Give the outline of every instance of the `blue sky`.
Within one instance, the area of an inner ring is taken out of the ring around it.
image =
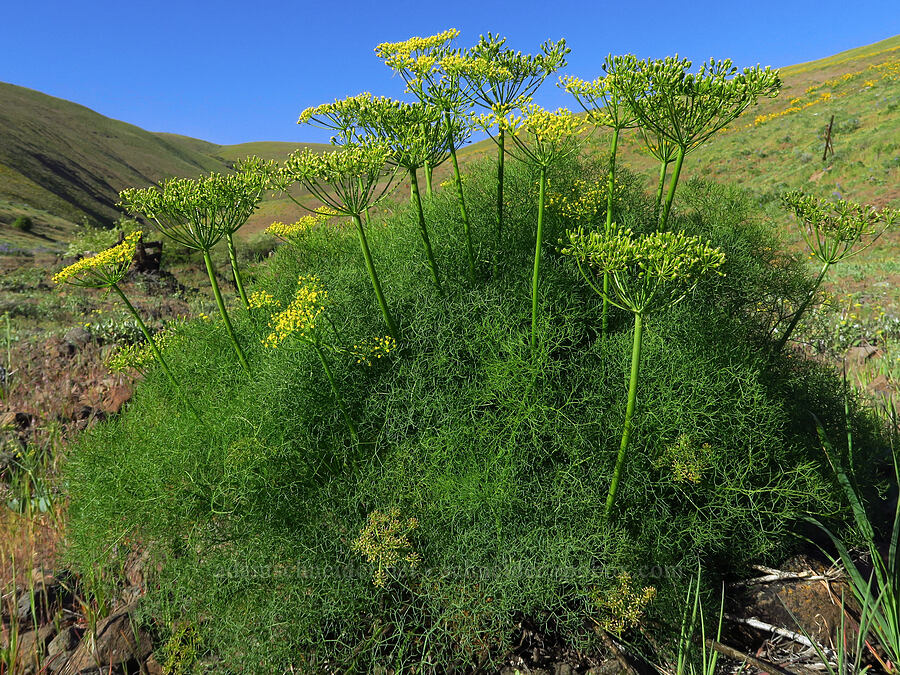
[[[488,31],[507,36],[509,47],[533,53],[545,39],[565,38],[572,51],[566,72],[586,79],[596,77],[606,53],[634,53],[641,57],[661,57],[677,53],[698,62],[711,57],[733,59],[736,65],[792,65],[900,34],[900,12],[895,1],[753,3],[749,2],[586,2],[527,0],[515,3],[464,0],[456,2],[307,2],[182,0],[178,2],[1,0],[0,17],[3,33],[0,79],[86,105],[100,113],[150,130],[178,133],[224,144],[259,140],[326,141],[327,133],[295,123],[302,108],[365,91],[400,98],[403,85],[373,53],[376,44],[458,28],[462,33],[456,44],[467,47]],[[535,99],[547,107],[575,105],[553,82],[547,81]]]

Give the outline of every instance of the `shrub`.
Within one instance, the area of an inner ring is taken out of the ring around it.
[[[825,467],[810,411],[836,430],[844,421],[841,383],[820,365],[770,354],[754,297],[759,289],[793,285],[766,227],[730,213],[753,214],[735,191],[696,186],[697,200],[669,225],[707,239],[726,253],[725,276],[701,285],[680,304],[648,318],[640,414],[619,494],[620,516],[612,525],[602,519],[626,405],[622,393],[631,352],[630,317],[613,310],[607,339],[598,339],[601,302],[580,280],[576,267],[546,246],[537,351],[529,346],[536,175],[513,161],[506,166],[506,223],[497,245],[494,164],[476,164],[465,184],[477,257],[490,264],[491,276],[472,286],[455,192],[443,189],[425,203],[435,255],[442,263],[445,298],[427,280],[415,212],[398,205],[366,228],[401,330],[400,352],[369,366],[335,356],[331,371],[360,436],[354,444],[314,349],[265,349],[266,320],[251,315],[235,323],[255,375],[244,376],[218,322],[191,321],[172,336],[170,365],[207,424],[202,430],[172,402],[163,373],[151,370],[123,415],[93,428],[79,439],[64,470],[70,493],[70,554],[76,566],[116,568],[136,545],[150,550],[156,573],[145,600],[153,617],[181,616],[197,630],[197,642],[228,671],[282,673],[290,666],[300,672],[488,666],[513,645],[522,618],[582,649],[598,647],[591,625],[629,626],[636,616],[617,613],[622,594],[646,599],[641,614],[677,632],[683,593],[680,578],[694,574],[698,561],[719,574],[754,561],[773,561],[791,547],[787,534],[807,512],[832,521],[841,514],[839,496]],[[351,227],[317,227],[300,246],[281,246],[257,276],[258,287],[286,306],[295,292],[298,275],[317,274],[333,302],[328,314],[349,345],[385,333]],[[655,229],[654,201],[626,190],[623,218],[637,233]],[[554,191],[603,169],[572,163],[551,168]],[[547,218],[545,241],[557,241],[572,224],[558,214]],[[372,523],[382,521],[395,546],[373,538]],[[854,454],[861,466],[867,461],[861,440]]]
[[[27,216],[19,216],[13,221],[12,226],[15,229],[25,232],[31,232],[33,225],[33,223],[31,218]]]

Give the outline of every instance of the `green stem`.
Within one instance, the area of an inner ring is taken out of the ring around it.
[[[675,166],[672,177],[670,180],[669,188],[659,226],[661,229],[665,227],[674,197],[678,181],[684,158],[685,152],[684,146],[679,146],[675,162]]]
[[[418,223],[421,237],[425,247],[427,257],[434,282],[438,290],[439,294],[443,295],[443,291],[438,272],[436,263],[428,234],[417,180],[416,170],[410,167],[409,172],[414,200],[417,210]]]
[[[374,289],[375,294],[389,333],[397,341],[399,333],[385,301],[379,279],[375,270],[367,240],[359,214],[355,214],[353,217],[368,273]]]
[[[504,149],[505,137],[504,130],[501,128],[499,132],[498,147],[498,175],[497,204],[497,239],[499,243],[503,227],[503,210],[504,166],[505,151]]]
[[[342,397],[339,392],[335,382],[330,368],[324,353],[318,343],[314,342],[314,346],[322,364],[341,413],[349,430],[354,443],[358,443],[358,436],[356,427],[353,422],[348,413]]]
[[[184,398],[180,385],[161,353],[156,343],[140,315],[124,293],[117,284],[113,284],[111,287],[120,297],[135,320],[139,328],[150,346],[151,351],[177,393],[183,400],[191,412],[200,420],[200,415],[188,399]]]
[[[233,276],[238,293],[245,308],[249,311],[250,308],[249,301],[244,288],[238,266],[235,246],[233,238],[233,233],[228,232],[227,235],[227,241],[230,260],[232,268]]]
[[[433,171],[432,167],[430,163],[426,161],[424,165],[425,176],[426,182],[426,194],[430,199],[433,195],[432,180],[432,175]]]
[[[462,181],[454,142],[451,137],[450,150],[454,173],[455,182],[460,204],[460,209],[466,241],[470,276],[474,282],[475,276],[475,259],[469,221],[466,208]],[[448,129],[451,124],[451,120],[449,112],[445,113]]]
[[[531,346],[534,350],[537,345],[537,332],[538,298],[540,266],[543,231],[543,221],[545,194],[546,178],[546,167],[541,167],[540,171],[539,190],[538,213],[532,289],[532,317]]]
[[[235,349],[239,361],[246,372],[250,373],[250,366],[234,332],[230,319],[227,313],[218,283],[216,277],[212,261],[208,250],[203,250],[204,259],[216,301],[227,331]]]
[[[615,182],[616,155],[619,136],[619,130],[616,126],[613,131],[610,153],[610,162],[608,176],[608,188],[605,233],[608,238],[611,232],[613,219],[613,209]],[[608,272],[604,272],[603,286],[604,294],[602,306],[601,331],[601,339],[605,338],[608,333],[609,311],[608,293],[609,281],[609,276]]]
[[[643,318],[640,313],[635,313],[635,321],[631,367],[626,414],[621,442],[605,507],[604,520],[609,520],[615,502],[615,498],[623,467],[631,431],[636,399],[642,342]]]
[[[830,262],[826,262],[823,266],[810,292],[793,317],[787,329],[776,345],[776,353],[782,351],[806,309],[815,296],[817,290],[824,278],[831,264]]]
[[[670,160],[660,161],[659,181],[656,192],[656,196],[654,213],[654,217],[658,219],[664,188],[667,170]]]

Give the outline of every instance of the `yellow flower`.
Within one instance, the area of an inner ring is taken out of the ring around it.
[[[414,567],[420,562],[420,557],[412,548],[408,535],[419,526],[416,518],[409,518],[404,521],[400,519],[400,513],[398,507],[392,507],[387,513],[377,510],[370,513],[365,526],[357,539],[353,541],[352,548],[364,556],[370,564],[375,564],[376,568],[373,574],[373,582],[375,586],[384,588],[387,582],[387,568],[393,567],[402,562],[406,562],[409,567]]]
[[[265,291],[256,291],[251,294],[248,299],[248,303],[251,309],[255,309],[272,306],[278,306],[278,302],[275,300],[273,295]]]
[[[126,236],[121,243],[94,256],[81,259],[65,268],[52,277],[55,283],[68,283],[76,286],[98,288],[111,287],[120,282],[126,274],[134,257],[136,246],[142,235],[142,231],[135,231]]]
[[[316,326],[316,321],[323,310],[327,295],[327,291],[323,289],[318,277],[312,276],[308,277],[300,276],[298,280],[299,286],[294,298],[288,307],[273,317],[269,325],[273,330],[262,342],[267,347],[276,348],[288,338],[303,339],[310,339],[310,335]]]
[[[350,352],[356,359],[357,364],[365,364],[369,366],[373,364],[372,358],[377,360],[396,350],[397,344],[393,337],[386,335],[354,345]]]

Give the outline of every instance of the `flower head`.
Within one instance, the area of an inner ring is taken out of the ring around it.
[[[386,512],[376,510],[370,513],[365,526],[357,539],[353,541],[352,548],[364,556],[369,563],[376,566],[373,576],[373,583],[379,587],[385,587],[388,579],[388,569],[404,562],[413,568],[419,563],[419,555],[413,551],[408,535],[418,527],[418,522],[415,518],[401,519],[399,508],[393,507]]]
[[[75,286],[95,288],[109,288],[118,283],[125,277],[134,257],[136,246],[142,235],[142,231],[136,231],[127,235],[121,243],[111,248],[90,257],[83,258],[61,270],[52,278],[55,283],[68,283]]]
[[[900,218],[900,211],[886,208],[880,210],[844,199],[826,200],[807,195],[798,190],[782,194],[782,206],[793,212],[802,225],[801,233],[814,256],[824,263],[832,264],[863,251],[885,230]],[[856,247],[864,237],[874,237],[866,246]]]
[[[372,367],[374,360],[378,360],[396,350],[397,344],[392,336],[386,334],[386,336],[364,341],[358,344],[354,344],[350,352],[356,359],[357,364],[365,364]]]
[[[719,268],[724,264],[725,257],[721,250],[710,246],[698,237],[679,232],[658,232],[634,237],[630,229],[621,230],[608,236],[596,231],[587,232],[581,228],[569,232],[570,243],[560,251],[575,258],[585,277],[591,282],[584,269],[585,264],[598,275],[610,274],[612,282],[611,294],[607,295],[594,286],[596,291],[613,304],[629,311],[641,314],[664,308],[680,301],[707,273],[722,274]]]
[[[292,301],[284,310],[273,316],[269,324],[273,331],[262,341],[265,346],[271,348],[276,348],[288,339],[310,340],[315,329],[318,317],[322,313],[327,296],[327,292],[322,286],[317,276],[300,276],[298,280],[298,288]]]
[[[269,234],[288,243],[298,243],[311,231],[318,225],[325,222],[337,214],[334,210],[327,207],[321,207],[310,214],[302,217],[293,223],[287,224],[280,222],[273,222],[265,231]]]

